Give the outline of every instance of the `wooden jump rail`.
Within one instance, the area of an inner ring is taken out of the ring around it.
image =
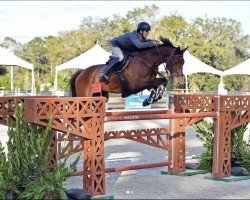
[[[172,164],[172,162],[165,161],[165,162],[152,163],[148,164],[138,165],[125,166],[121,166],[110,168],[106,168],[105,171],[106,173],[117,172],[132,170],[145,169],[158,167],[171,166]]]
[[[143,169],[167,166],[169,167],[169,171],[173,173],[185,171],[185,137],[184,133],[180,133],[178,129],[173,129],[169,132],[164,134],[171,134],[172,136],[170,140],[171,145],[164,149],[169,151],[169,161],[154,163],[137,165],[129,166],[120,166],[112,168],[106,168],[105,171],[106,173],[115,172],[125,171],[130,170]],[[182,120],[186,118],[196,118],[196,119],[200,118],[202,119],[206,117],[215,117],[217,113],[215,112],[188,113],[171,113],[174,111],[167,109],[160,110],[158,109],[153,109],[149,110],[117,111],[106,111],[105,118],[105,122],[120,121],[144,120],[166,119],[170,119],[170,125],[173,120],[181,119]],[[180,165],[178,165],[177,162],[183,163]],[[178,146],[182,146],[179,149]],[[174,156],[171,154],[175,154]],[[182,139],[178,138],[181,137]]]
[[[147,110],[149,111],[142,111],[136,110],[134,111],[124,111],[120,112],[106,111],[105,120],[105,122],[118,121],[144,120],[161,119],[171,119],[190,118],[197,118],[214,117],[216,116],[216,112],[212,112],[192,113],[172,113],[172,111],[171,110],[161,111],[163,110],[155,111]]]
[[[147,164],[139,165],[122,166],[113,167],[109,168],[105,168],[105,173],[108,173],[119,172],[133,170],[143,169],[154,168],[159,167],[170,166],[172,163],[168,161],[164,161],[166,162],[160,162]],[[81,176],[83,175],[83,171],[78,171],[77,173],[72,176]]]

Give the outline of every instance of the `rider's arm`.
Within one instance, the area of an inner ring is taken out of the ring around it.
[[[143,48],[153,47],[154,45],[153,41],[149,41],[145,42],[140,41],[140,40],[135,34],[131,34],[130,33],[129,38],[134,45],[139,49],[145,49]]]

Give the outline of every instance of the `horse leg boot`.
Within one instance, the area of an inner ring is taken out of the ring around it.
[[[108,64],[108,66],[104,68],[104,70],[100,73],[99,77],[101,82],[107,82],[109,78],[108,76],[111,71],[118,65],[119,62],[120,64],[119,59],[120,58],[116,57]]]
[[[142,104],[143,106],[144,107],[149,105],[152,104],[156,96],[156,91],[153,89],[152,89],[150,94],[148,98],[144,100]]]
[[[162,99],[162,97],[167,85],[167,81],[166,83],[160,84],[158,88],[157,87],[157,91],[156,94],[157,92],[156,99],[157,99],[156,102],[161,99]]]

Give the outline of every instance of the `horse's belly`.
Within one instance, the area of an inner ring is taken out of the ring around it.
[[[121,85],[120,81],[118,77],[115,77],[111,76],[111,77],[108,84],[102,83],[102,90],[106,92],[117,93],[121,93]]]

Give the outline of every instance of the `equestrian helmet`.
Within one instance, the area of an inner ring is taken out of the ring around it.
[[[141,22],[138,24],[137,31],[138,32],[140,32],[140,30],[145,31],[150,31],[151,29],[150,25],[146,22]]]

